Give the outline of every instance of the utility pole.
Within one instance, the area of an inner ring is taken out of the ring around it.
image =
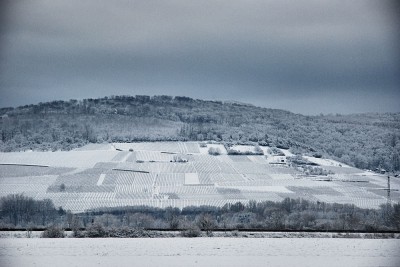
[[[390,176],[388,173],[387,180],[387,188],[380,189],[383,190],[387,191],[387,206],[390,207],[392,203],[391,200],[391,192],[394,191],[400,191],[397,189],[392,189],[390,185]]]
[[[384,215],[387,222],[389,219],[389,215],[391,208],[392,203],[391,200],[391,192],[394,191],[400,191],[397,189],[391,189],[390,182],[390,174],[387,174],[387,188],[382,188],[378,190],[383,190],[387,191],[387,199],[385,215]]]
[[[389,174],[387,178],[388,180],[387,185],[388,183],[387,190],[387,206],[389,207],[391,204],[391,196],[390,191],[391,193],[390,182],[390,176]]]

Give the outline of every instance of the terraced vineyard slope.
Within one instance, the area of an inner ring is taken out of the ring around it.
[[[135,143],[92,144],[67,152],[22,152],[0,153],[0,196],[19,193],[38,199],[51,199],[57,207],[77,212],[104,207],[116,207],[142,205],[161,207],[178,207],[207,205],[222,206],[227,203],[246,202],[251,200],[262,201],[280,201],[287,197],[332,203],[348,203],[365,208],[376,208],[387,203],[386,192],[387,176],[354,168],[333,160],[310,157],[302,157],[303,164],[298,163],[300,157],[295,157],[288,150],[265,147],[237,146],[228,149],[241,152],[236,155],[229,155],[225,147],[217,143],[210,144],[194,142],[145,142]],[[394,204],[400,201],[400,195],[397,190],[391,193],[391,200]],[[400,189],[400,180],[393,178],[390,185],[394,189]],[[211,149],[218,150],[218,155],[209,155]]]

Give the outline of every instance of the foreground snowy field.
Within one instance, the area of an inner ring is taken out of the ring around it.
[[[260,239],[228,238],[156,238],[154,239],[0,239],[0,266],[108,266],[240,266],[379,266],[400,266],[400,240],[392,239],[323,239],[317,238],[289,239],[285,238],[279,239],[264,238]]]

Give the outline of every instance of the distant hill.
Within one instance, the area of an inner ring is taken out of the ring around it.
[[[366,169],[382,168],[387,170],[400,171],[400,113],[306,116],[282,110],[263,108],[235,102],[207,101],[183,97],[136,95],[138,96],[116,96],[93,99],[48,102],[11,108],[0,108],[0,125],[1,129],[0,150],[4,152],[28,150],[69,150],[89,143],[151,141],[183,141],[187,140],[198,141],[211,140],[234,143],[255,143],[283,148],[290,148],[293,153],[300,152],[319,157],[327,156],[356,167]]]

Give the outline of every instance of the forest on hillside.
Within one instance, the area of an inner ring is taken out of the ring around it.
[[[93,99],[57,101],[0,109],[0,151],[4,152],[34,150],[54,151],[59,150],[70,150],[89,143],[159,141],[205,141],[212,140],[229,144],[257,144],[290,149],[294,153],[303,153],[316,156],[326,156],[362,169],[384,169],[388,171],[400,171],[400,113],[367,114],[306,116],[282,110],[263,108],[241,103],[197,100],[187,97],[153,96],[136,95],[138,96],[115,96]]]

